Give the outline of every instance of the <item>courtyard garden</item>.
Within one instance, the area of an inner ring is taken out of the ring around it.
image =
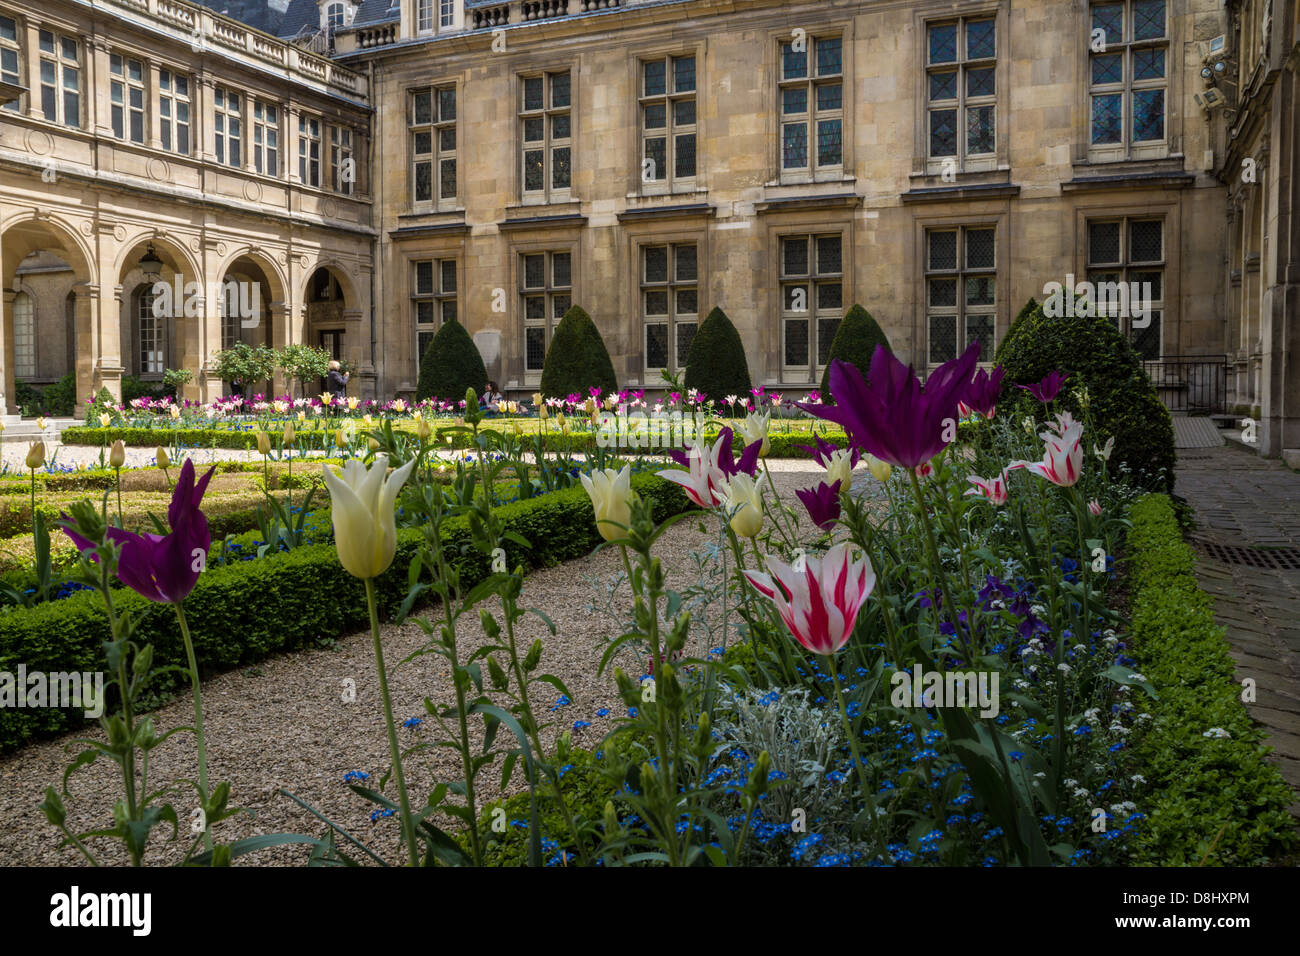
[[[735,330],[718,309],[700,328],[685,375],[653,388],[619,388],[590,320],[571,309],[535,396],[480,402],[486,375],[465,331],[449,321],[428,350],[417,396],[380,402],[330,396],[238,396],[207,402],[90,396],[84,424],[63,430],[62,443],[98,457],[89,468],[61,468],[41,442],[0,477],[0,673],[102,675],[103,689],[67,707],[0,682],[0,771],[8,782],[0,856],[11,862],[130,865],[501,866],[998,866],[1255,865],[1292,859],[1294,794],[1266,757],[1208,598],[1198,587],[1174,483],[1173,429],[1130,346],[1105,318],[1060,323],[1029,302],[993,357],[974,346],[921,379],[897,358],[864,309],[845,315],[822,386],[797,396],[752,386]],[[126,448],[153,449],[151,465],[125,468]]]

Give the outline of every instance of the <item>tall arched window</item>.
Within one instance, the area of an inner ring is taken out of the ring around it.
[[[31,296],[25,292],[18,292],[13,301],[13,324],[15,377],[27,379],[35,377],[37,371],[34,326],[34,305]]]
[[[166,359],[166,326],[163,318],[156,315],[154,311],[155,295],[151,287],[145,287],[138,293],[137,328],[137,337],[140,374],[160,374],[165,371]]]

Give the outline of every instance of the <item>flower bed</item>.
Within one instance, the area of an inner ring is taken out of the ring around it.
[[[239,561],[207,568],[185,604],[197,655],[205,669],[224,669],[256,661],[267,655],[352,631],[366,624],[366,604],[361,582],[343,571],[333,544],[318,544],[252,561]],[[97,595],[86,592],[52,603],[0,615],[0,671],[12,671],[21,662],[30,671],[101,671],[102,646],[109,636],[108,623]],[[591,502],[579,488],[507,505],[494,509],[505,527],[526,540],[509,557],[533,569],[584,555],[598,543]],[[117,599],[119,611],[128,611],[137,619],[136,642],[155,645],[154,666],[185,663],[172,609],[124,590]],[[81,722],[79,711],[0,708],[0,751],[10,750],[35,736],[63,731]],[[398,536],[398,556],[392,567],[376,581],[384,613],[396,611],[407,594],[407,568],[422,535],[416,530],[402,530]],[[488,558],[472,549],[468,519],[451,519],[443,531],[463,581],[472,585],[488,572]],[[652,476],[638,476],[637,490],[653,501],[662,519],[687,507],[686,498],[675,487]],[[173,688],[184,677],[171,674],[154,684],[155,691]]]

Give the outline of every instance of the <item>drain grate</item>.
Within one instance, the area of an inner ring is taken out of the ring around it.
[[[1209,557],[1221,563],[1243,565],[1256,568],[1276,570],[1300,570],[1300,549],[1289,548],[1266,549],[1228,545],[1203,539],[1195,539],[1194,544]]]

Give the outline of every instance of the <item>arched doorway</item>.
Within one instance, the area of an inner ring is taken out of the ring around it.
[[[349,324],[355,325],[353,320],[357,306],[351,294],[346,275],[330,266],[320,266],[309,276],[304,297],[308,343],[327,351],[332,360],[339,361],[345,372],[356,372],[354,354],[358,343],[350,341],[356,334],[355,329],[349,336]],[[327,380],[321,379],[318,384],[321,392],[327,389]]]
[[[4,375],[0,385],[0,403],[5,413],[20,414],[26,405],[28,411],[54,415],[71,415],[81,411],[83,400],[97,389],[100,354],[94,354],[92,333],[98,306],[91,256],[76,232],[53,218],[31,218],[9,224],[0,235],[0,284],[3,316],[0,325],[0,357]]]
[[[141,397],[160,397],[173,391],[163,380],[167,371],[186,369],[197,375],[205,297],[194,262],[181,244],[163,235],[145,235],[126,246],[118,263],[119,346],[123,371],[122,396],[125,402]],[[176,396],[182,400],[198,397],[193,379]]]
[[[221,320],[220,339],[213,351],[229,349],[240,343],[253,347],[276,348],[278,335],[283,333],[276,326],[276,307],[279,303],[279,278],[269,266],[249,253],[232,260],[223,274],[218,295]],[[275,390],[272,380],[263,380],[255,382],[222,382],[222,394],[241,394],[247,398],[255,394],[271,395]]]

